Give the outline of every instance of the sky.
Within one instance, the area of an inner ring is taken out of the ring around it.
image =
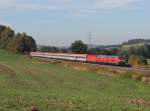
[[[73,41],[77,40],[81,40],[87,44],[89,40],[89,32],[91,32],[91,40],[92,44],[102,45],[115,44],[120,43],[129,39],[142,38],[146,39],[150,39],[150,0],[0,0],[0,24],[6,25],[12,27],[16,32],[25,32],[30,35],[33,36],[37,43],[37,44],[44,45],[67,46],[69,46]]]

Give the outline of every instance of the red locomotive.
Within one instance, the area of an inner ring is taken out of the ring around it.
[[[97,63],[108,64],[121,65],[125,64],[125,59],[124,61],[121,57],[117,56],[113,56],[101,55],[88,55],[87,58],[87,62],[93,62]]]
[[[126,64],[125,60],[118,56],[114,56],[102,55],[97,55],[81,54],[72,54],[56,53],[50,53],[36,52],[32,52],[31,51],[30,56],[37,57],[49,58],[58,59],[68,60],[77,61],[83,62],[96,63],[107,64],[120,65],[124,65]]]

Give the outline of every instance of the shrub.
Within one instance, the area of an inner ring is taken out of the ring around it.
[[[146,65],[147,64],[146,59],[140,56],[132,55],[129,57],[129,64],[134,65]]]

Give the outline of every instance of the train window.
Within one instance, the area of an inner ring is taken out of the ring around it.
[[[61,57],[73,58],[76,58],[76,56],[68,56],[62,55]]]
[[[81,56],[77,56],[77,58],[85,59],[84,58],[86,57]]]

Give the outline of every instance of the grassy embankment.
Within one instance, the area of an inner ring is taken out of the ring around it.
[[[86,71],[81,71],[59,65],[50,64],[43,62],[41,62],[10,53],[2,50],[0,50],[0,111],[30,111],[34,107],[41,111],[150,111],[150,88],[147,84],[140,82],[122,78],[118,78],[101,75],[94,73]]]

